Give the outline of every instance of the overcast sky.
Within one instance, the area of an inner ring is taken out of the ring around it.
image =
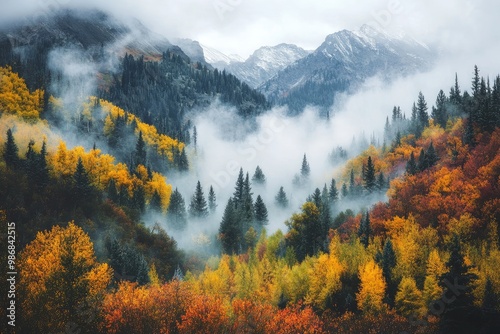
[[[190,38],[217,49],[227,54],[238,54],[247,58],[255,49],[265,45],[275,45],[283,42],[296,44],[306,49],[316,49],[327,35],[343,29],[355,30],[365,23],[370,23],[391,31],[402,30],[414,37],[428,44],[435,44],[451,53],[487,46],[490,50],[499,41],[498,16],[500,12],[500,2],[493,0],[362,0],[355,1],[333,0],[149,0],[122,0],[118,1],[96,0],[2,0],[0,20],[4,20],[41,11],[42,8],[65,6],[95,6],[110,11],[119,16],[132,16],[137,18],[154,31],[171,38],[176,37]]]

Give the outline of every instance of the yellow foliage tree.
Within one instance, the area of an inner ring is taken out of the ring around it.
[[[97,262],[94,254],[93,245],[88,235],[79,227],[71,223],[66,227],[54,226],[51,231],[39,232],[35,240],[28,244],[21,254],[19,259],[20,277],[19,286],[22,304],[23,323],[26,327],[26,332],[39,333],[62,332],[69,326],[77,326],[82,329],[91,330],[97,320],[97,315],[93,312],[97,310],[103,293],[111,280],[111,270],[106,263],[102,264]]]
[[[43,100],[44,90],[37,90],[31,93],[26,85],[25,81],[9,67],[0,67],[0,113],[14,114],[27,120],[35,121],[39,119],[39,115],[43,107]]]
[[[320,309],[325,309],[329,297],[330,299],[334,293],[338,292],[341,288],[341,282],[340,280],[343,268],[337,258],[334,254],[322,254],[314,260],[313,267],[309,270],[310,282],[309,292],[306,297],[306,302]]]
[[[372,259],[364,265],[359,268],[360,287],[359,291],[356,295],[357,304],[359,309],[368,314],[381,312],[385,308],[385,304],[383,302],[386,286],[385,279],[384,281],[382,270]]]
[[[404,277],[399,284],[395,299],[395,305],[398,312],[402,315],[406,317],[419,315],[422,307],[422,295],[420,291],[417,287],[415,280],[412,278]]]

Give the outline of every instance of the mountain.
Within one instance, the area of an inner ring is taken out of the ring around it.
[[[327,36],[325,40],[315,51],[282,70],[269,80],[260,86],[259,90],[265,94],[270,101],[280,104],[287,104],[296,113],[307,105],[314,105],[324,109],[328,108],[334,103],[336,93],[354,91],[368,78],[377,75],[381,75],[383,79],[389,81],[394,78],[430,69],[436,53],[425,45],[405,35],[395,36],[376,29],[368,25],[363,25],[360,30],[355,32],[344,30]]]
[[[227,55],[213,48],[209,47],[205,45],[201,45],[202,49],[203,49],[204,57],[207,62],[211,64],[218,69],[222,69],[226,66],[234,62],[242,62],[245,60],[238,55],[232,54],[234,55]]]
[[[147,123],[155,126],[163,133],[184,141],[188,139],[189,121],[185,116],[190,110],[208,106],[217,99],[236,108],[239,113],[249,118],[270,107],[264,96],[230,74],[216,70],[204,60],[203,50],[198,42],[185,39],[175,40],[180,45],[175,45],[162,36],[151,32],[138,21],[121,21],[106,13],[96,10],[79,11],[71,10],[61,10],[49,16],[42,16],[32,21],[27,20],[0,30],[0,66],[8,65],[24,79],[30,89],[43,89],[45,93],[44,106],[49,109],[49,96],[62,97],[67,103],[78,104],[80,99],[93,95],[102,97],[142,119]]]
[[[211,53],[212,59],[218,60],[212,63],[207,59],[214,67],[230,72],[240,79],[248,84],[252,87],[256,88],[280,71],[298,60],[308,55],[309,52],[295,45],[283,43],[272,47],[267,46],[259,48],[245,61],[235,61],[234,58],[228,57],[225,59],[223,54],[216,54],[215,58]]]

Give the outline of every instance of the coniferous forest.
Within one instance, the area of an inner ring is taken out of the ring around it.
[[[1,305],[2,333],[423,333],[498,333],[500,324],[500,75],[491,80],[481,76],[477,65],[471,72],[471,78],[450,78],[450,85],[435,93],[436,99],[415,91],[415,104],[387,109],[383,138],[373,139],[354,154],[342,146],[324,152],[324,161],[341,161],[319,185],[312,176],[314,166],[303,151],[289,187],[265,188],[277,176],[256,164],[251,171],[238,166],[230,197],[221,196],[216,186],[198,179],[192,189],[184,189],[181,178],[196,178],[202,155],[198,151],[204,137],[188,116],[214,104],[227,104],[235,114],[250,123],[271,108],[264,96],[224,71],[214,70],[167,50],[157,61],[125,53],[117,73],[105,73],[95,96],[85,96],[77,105],[68,103],[52,89],[61,78],[34,60],[16,58],[7,47],[0,45],[0,177],[1,267],[17,271],[15,290],[15,328],[6,324],[11,310]],[[198,232],[191,248],[182,247],[176,236],[188,236],[194,230]],[[278,229],[270,229],[276,212],[291,212]],[[1,279],[1,293],[13,290],[10,281]],[[16,253],[3,252],[14,240]],[[299,196],[301,207],[289,208]],[[216,229],[206,227],[215,220]]]

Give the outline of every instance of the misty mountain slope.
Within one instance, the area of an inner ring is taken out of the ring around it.
[[[279,104],[287,104],[296,112],[303,109],[307,105],[314,105],[324,108],[330,107],[334,103],[336,93],[356,90],[367,78],[377,75],[388,81],[396,77],[404,76],[429,69],[432,65],[435,52],[424,45],[408,37],[392,36],[364,24],[359,31],[355,32],[344,30],[327,36],[323,44],[311,54],[282,70],[275,76],[259,87],[260,91],[264,93],[270,100]]]
[[[103,97],[143,119],[149,124],[154,125],[163,133],[185,141],[189,122],[183,118],[186,113],[196,107],[207,106],[217,99],[237,108],[241,115],[252,116],[269,107],[264,96],[242,83],[235,77],[224,72],[216,71],[204,60],[203,51],[198,42],[187,40],[178,40],[181,47],[172,44],[165,38],[150,31],[138,21],[121,21],[106,13],[96,10],[83,11],[61,10],[48,17],[41,17],[34,20],[21,22],[0,32],[0,66],[9,65],[24,78],[31,89],[41,88],[46,91],[44,105],[48,106],[49,95],[61,97],[67,102],[74,103],[91,95]]]
[[[213,48],[209,47],[205,45],[199,45],[202,47],[205,60],[211,64],[215,67],[219,69],[223,69],[227,65],[231,64],[233,62],[244,62],[244,59],[238,55],[227,55]]]
[[[295,45],[283,43],[272,47],[265,46],[258,49],[245,61],[234,61],[234,58],[228,57],[225,58],[218,55],[217,60],[211,64],[220,70],[224,69],[231,73],[254,88],[258,87],[272,77],[281,70],[292,64],[296,61],[308,55],[309,52]]]

